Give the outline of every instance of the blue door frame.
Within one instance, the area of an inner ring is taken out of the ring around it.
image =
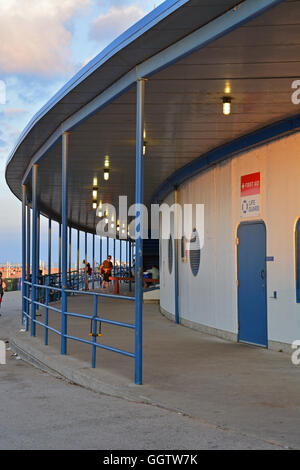
[[[241,223],[238,228],[237,264],[238,286],[238,320],[239,326],[238,341],[260,346],[267,347],[268,343],[267,328],[267,282],[266,259],[266,228],[264,222],[259,221]]]

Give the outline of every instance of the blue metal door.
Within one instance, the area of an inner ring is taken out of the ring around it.
[[[256,222],[252,223],[243,223],[239,226],[238,231],[237,263],[238,283],[238,309],[239,331],[239,341],[267,347],[267,320],[266,275],[266,230],[263,222]]]

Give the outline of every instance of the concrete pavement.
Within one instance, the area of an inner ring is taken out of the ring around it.
[[[185,419],[199,427],[196,441],[190,440],[188,448],[300,448],[300,367],[292,364],[289,355],[229,342],[175,325],[161,315],[156,305],[144,305],[144,386],[133,386],[133,360],[100,349],[97,353],[97,366],[96,370],[90,369],[91,347],[71,340],[68,346],[69,356],[63,357],[59,354],[59,338],[51,333],[48,347],[43,346],[42,337],[43,331],[38,328],[38,338],[31,339],[26,333],[10,334],[14,347],[27,358],[71,381],[101,393],[101,399],[110,394],[112,400],[122,399],[123,403],[144,407]],[[101,313],[104,317],[127,322],[133,320],[133,305],[128,302],[109,300],[101,300]],[[133,338],[124,329],[104,326],[102,342],[132,350]],[[70,297],[69,302],[69,311],[91,313],[92,303],[83,297]],[[68,322],[69,333],[88,338],[89,321],[73,319]],[[19,309],[15,307],[10,322],[5,314],[1,321],[7,332],[15,331],[14,316]],[[59,325],[59,317],[53,311],[50,322],[51,326]],[[211,433],[216,437],[220,431],[225,440],[210,440]]]

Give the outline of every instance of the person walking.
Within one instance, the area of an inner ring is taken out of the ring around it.
[[[100,269],[100,273],[103,274],[103,280],[102,287],[104,290],[106,284],[107,287],[109,287],[110,278],[113,267],[113,265],[111,261],[111,256],[109,255],[105,261],[101,264]]]
[[[85,261],[84,259],[82,263],[85,265],[86,279],[86,290],[89,290],[89,277],[92,273],[92,270],[89,262],[86,263],[86,259]]]
[[[0,308],[1,308],[3,296],[4,296],[4,293],[7,288],[7,286],[5,282],[2,277],[2,272],[0,272]],[[0,315],[1,317],[1,312]]]

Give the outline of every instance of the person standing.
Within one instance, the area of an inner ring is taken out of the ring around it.
[[[85,263],[87,262],[84,260],[83,261],[84,266],[85,264],[86,280],[86,290],[89,290],[89,277],[92,273],[92,270],[89,262]]]
[[[113,267],[113,265],[111,261],[111,256],[109,255],[105,261],[101,264],[100,269],[100,273],[104,274],[103,275],[103,279],[102,288],[105,288],[105,284],[107,287],[109,286],[110,278]]]
[[[2,272],[0,272],[0,308],[1,308],[3,296],[4,296],[4,292],[7,288],[7,286],[5,282],[2,277]],[[1,317],[1,312],[0,315]]]

